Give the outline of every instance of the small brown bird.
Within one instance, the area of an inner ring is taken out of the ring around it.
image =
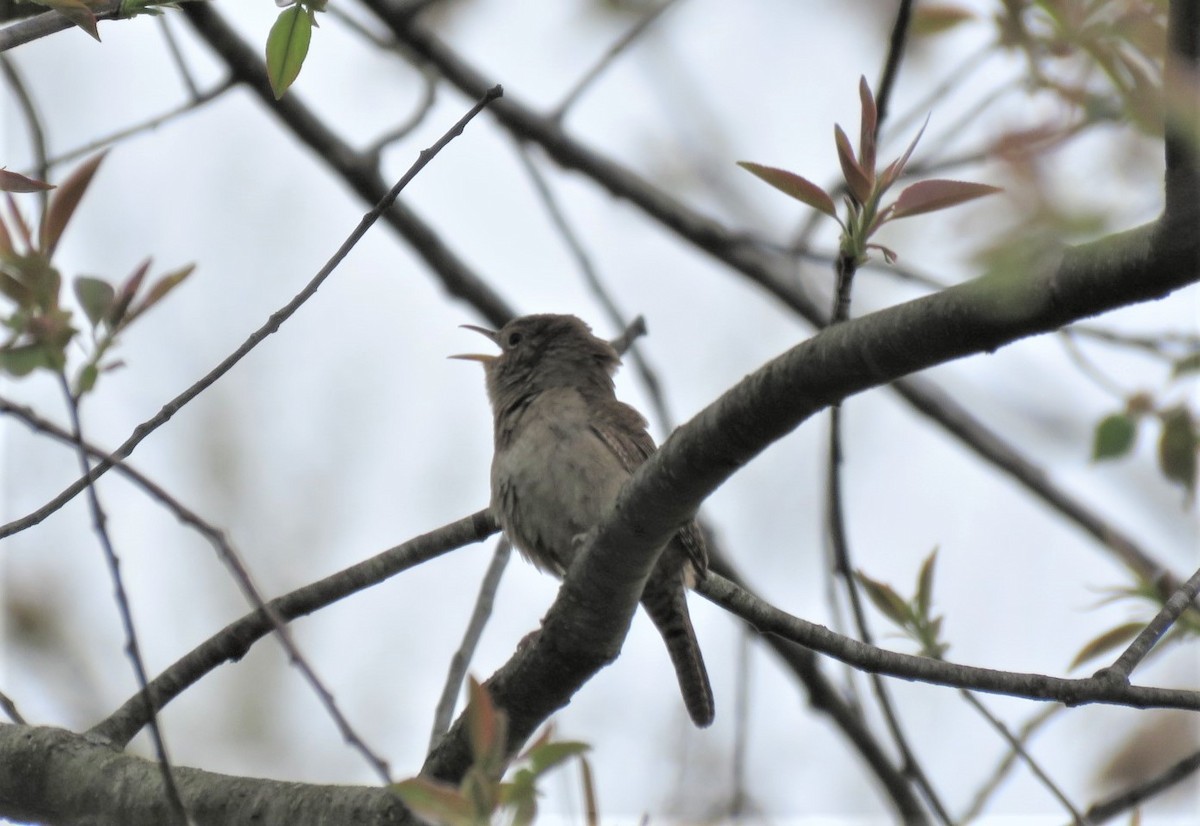
[[[612,377],[620,362],[617,352],[576,316],[545,314],[515,318],[498,331],[464,324],[500,346],[500,355],[467,354],[454,357],[478,361],[485,367],[488,394],[494,414],[494,455],[491,472],[492,508],[509,540],[534,565],[561,578],[571,563],[580,539],[600,521],[628,477],[657,449],[639,412],[616,399]],[[707,573],[707,550],[697,525],[693,521],[676,534],[660,556],[640,599],[666,643],[689,714],[697,726],[706,727],[714,720],[714,702],[710,683],[687,608],[685,588]]]

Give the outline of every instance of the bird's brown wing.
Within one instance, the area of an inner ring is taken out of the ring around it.
[[[630,406],[618,402],[599,406],[593,406],[592,430],[617,458],[630,475],[656,451],[656,445],[647,431],[647,423],[643,416]],[[696,523],[692,521],[678,531],[677,537],[694,569],[695,576],[702,578],[707,574],[707,549],[702,535]]]

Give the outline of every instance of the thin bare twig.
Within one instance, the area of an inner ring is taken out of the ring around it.
[[[1067,327],[1059,331],[1058,338],[1071,360],[1084,375],[1091,379],[1093,383],[1109,394],[1122,401],[1128,398],[1130,394],[1107,375],[1085,354],[1076,341],[1071,328]]]
[[[1034,775],[1071,815],[1074,825],[1081,826],[1089,822],[1082,817],[1078,810],[1061,789],[1048,775],[1026,750],[1022,738],[1013,734],[1004,723],[994,716],[972,692],[964,690],[959,693],[1006,741],[1014,753],[1024,761]]]
[[[553,109],[549,116],[556,120],[562,120],[568,110],[597,78],[652,25],[652,24],[678,0],[664,0],[657,7],[653,8],[607,49],[601,57],[575,84],[564,97],[558,106]]]
[[[1200,750],[1180,760],[1160,774],[1139,785],[1090,806],[1084,814],[1087,822],[1093,824],[1099,824],[1115,817],[1153,798],[1165,790],[1187,778],[1200,770]]]
[[[845,520],[842,470],[842,404],[833,404],[830,408],[829,449],[827,461],[826,492],[826,514],[829,545],[833,559],[833,573],[842,580],[848,599],[858,638],[868,645],[873,645],[873,637],[866,618],[861,592],[855,577]],[[880,674],[870,674],[872,689],[892,739],[901,755],[902,771],[915,782],[939,821],[945,825],[952,822],[940,798],[916,756],[902,727],[888,688]],[[836,261],[836,286],[830,325],[844,323],[849,317],[853,279],[856,273],[856,261],[850,254],[840,254]]]
[[[912,0],[901,0],[896,15],[891,32],[886,60],[875,95],[877,114],[876,136],[888,113],[891,95],[905,50],[909,29],[913,4]]]
[[[969,823],[978,818],[991,797],[1016,765],[1019,755],[1015,748],[1011,748],[985,783],[979,788],[967,809],[958,819],[958,823]],[[1062,712],[1067,707],[1062,705],[1047,705],[1022,725],[1015,737],[1022,747],[1038,729],[1056,715]]]
[[[468,543],[480,541],[499,529],[489,512],[485,509],[401,544],[354,565],[269,601],[268,608],[285,622],[310,614],[341,599],[384,581],[394,575]],[[240,660],[256,642],[271,633],[274,628],[264,612],[255,610],[228,625],[167,668],[149,684],[148,690],[154,710],[159,710],[220,664]],[[128,742],[146,723],[145,710],[138,697],[134,695],[88,733],[116,742]]]
[[[408,117],[399,124],[378,137],[362,151],[378,166],[382,152],[391,144],[403,139],[421,124],[434,106],[437,96],[437,84],[432,72],[424,68],[420,71],[423,81],[423,89],[422,96]]]
[[[130,437],[111,454],[118,461],[129,456],[145,437],[168,421],[184,406],[219,379],[263,340],[272,334],[317,292],[320,286],[379,218],[391,208],[402,189],[484,108],[502,95],[502,88],[497,85],[488,90],[479,102],[432,146],[420,152],[418,158],[376,205],[368,211],[334,254],[301,291],[274,313],[233,352],[208,373],[169,402],[154,416],[136,427]],[[39,523],[62,506],[112,467],[112,461],[100,461],[85,477],[78,480],[49,502],[30,514],[0,527],[0,539]]]
[[[475,650],[492,611],[495,595],[511,555],[512,546],[507,537],[503,536],[498,542],[491,561],[482,581],[473,611],[459,647],[452,657],[444,687],[436,709],[429,747],[430,752],[448,729],[453,719],[456,702]]]
[[[133,667],[141,701],[146,715],[164,786],[164,790],[173,819],[182,826],[187,826],[188,818],[178,789],[157,715],[150,701],[147,687],[148,679],[134,622],[131,607],[120,570],[120,563],[107,530],[107,519],[93,482],[86,489],[89,512],[110,573],[117,607],[125,635],[125,648]],[[90,460],[85,446],[79,410],[79,399],[72,392],[65,374],[60,371],[57,376],[67,405],[81,469],[86,477],[90,471]]]
[[[14,62],[0,52],[0,67],[23,113],[27,128],[29,132],[31,148],[35,162],[32,176],[45,182],[48,178],[49,170],[45,132],[41,117],[24,81]],[[48,191],[42,190],[39,194],[41,213],[45,214],[49,196]]]
[[[153,117],[121,129],[49,158],[47,162],[48,166],[53,168],[147,131],[151,131],[180,116],[200,107],[217,98],[234,86],[232,79],[227,79],[211,88],[198,93],[193,99]]]
[[[715,604],[748,621],[764,633],[774,634],[869,672],[937,685],[969,689],[1039,701],[1064,702],[1074,706],[1095,703],[1142,708],[1173,708],[1200,711],[1200,691],[1135,685],[1101,677],[1067,678],[970,666],[882,649],[834,632],[823,626],[803,620],[773,606],[710,570],[710,575],[698,584],[696,591]]]
[[[750,800],[747,788],[747,759],[749,738],[751,657],[752,651],[750,630],[743,626],[739,635],[734,721],[735,725],[733,749],[731,757],[732,787],[727,815],[734,820],[749,814]]]
[[[172,30],[167,16],[163,15],[157,18],[158,27],[163,36],[172,60],[178,71],[189,94],[190,99],[194,102],[200,97],[199,87],[192,75]]]
[[[196,530],[210,542],[220,559],[231,572],[238,586],[252,607],[262,612],[269,621],[291,664],[299,670],[335,723],[346,742],[361,753],[370,765],[389,783],[390,777],[386,763],[373,752],[356,732],[338,707],[335,700],[296,645],[284,620],[276,614],[264,599],[240,556],[220,529],[209,523],[169,494],[159,485],[132,468],[82,439],[75,440],[71,434],[39,416],[30,409],[0,398],[0,411],[14,415],[36,431],[84,449],[88,455],[99,460],[112,462],[116,470],[142,488],[152,498],[158,501],[182,522]]]

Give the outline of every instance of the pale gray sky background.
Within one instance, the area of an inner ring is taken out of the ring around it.
[[[376,226],[307,307],[136,451],[130,462],[228,533],[266,593],[279,594],[486,505],[491,421],[479,368],[444,356],[478,348],[472,309],[450,298],[387,227]],[[110,447],[218,362],[311,278],[367,209],[240,89],[110,152],[56,258],[63,273],[122,277],[149,254],[159,272],[195,261],[196,274],[122,339],[123,370],[104,377],[83,408],[89,438]],[[877,82],[894,3],[683,0],[604,75],[566,119],[572,133],[727,224],[785,241],[806,212],[733,166],[741,158],[791,168],[823,184],[837,180],[832,123],[858,135],[858,76]],[[1093,542],[882,389],[846,403],[846,504],[857,565],[908,592],[922,557],[940,547],[937,598],[954,661],[1057,675],[1097,632],[1139,615],[1129,604],[1099,606],[1103,589],[1128,583],[1123,571]],[[766,294],[681,243],[578,175],[564,174],[535,154],[615,300],[650,323],[643,345],[681,422],[746,374],[812,333]],[[726,615],[695,596],[690,604],[717,694],[717,724],[700,733],[688,724],[661,641],[640,615],[619,660],[586,686],[556,721],[561,736],[589,741],[603,812],[702,815],[729,796],[740,630]],[[494,544],[455,552],[296,624],[297,640],[364,739],[404,777],[420,768],[436,699]],[[1077,369],[1058,340],[1047,336],[940,368],[928,374],[1065,487],[1185,575],[1197,566],[1195,513],[1158,474],[1148,438],[1128,460],[1097,467],[1087,461],[1093,423],[1121,405]],[[11,630],[0,685],[31,721],[88,727],[135,689],[106,570],[81,499],[1,547],[6,601],[32,613],[50,637],[40,646]],[[614,336],[521,168],[513,143],[483,114],[414,181],[403,197],[519,312],[574,312]],[[211,770],[319,782],[376,782],[271,640],[237,664],[219,669],[167,708],[163,726],[175,761]],[[704,512],[748,580],[779,607],[814,621],[830,622],[821,567],[825,417],[817,417],[772,448],[711,497]],[[155,19],[101,24],[102,45],[70,30],[11,54],[37,100],[52,156],[175,105],[186,94]],[[207,544],[112,474],[100,484],[150,670],[156,673],[247,608]],[[771,816],[881,816],[885,804],[841,736],[812,711],[770,654],[755,644],[749,659],[748,794]],[[487,1],[442,17],[440,34],[516,98],[551,108],[631,22],[581,2]],[[380,55],[326,14],[294,92],[360,147],[407,117],[422,94],[422,76],[397,57]],[[894,683],[902,718],[937,788],[959,812],[1006,748],[952,690]],[[1065,202],[1112,210],[1118,228],[1151,219],[1160,206],[1160,152],[1105,128],[1058,157],[1049,171]],[[1100,774],[1115,746],[1149,718],[1126,709],[1086,708],[1063,713],[1035,742],[1035,755],[1079,805],[1108,793]],[[1012,218],[1009,195],[890,227],[882,236],[906,264],[951,283],[976,275],[975,241]],[[990,58],[961,89],[934,104],[923,146],[955,152],[1054,111],[1054,102],[1010,91],[989,113],[956,127],[964,107],[1022,73],[1016,60]],[[3,520],[31,511],[75,478],[75,456],[8,420],[1,429]],[[551,603],[557,584],[514,557],[471,671],[485,677],[507,659]],[[892,101],[898,118],[995,34],[985,19],[912,48]],[[1101,320],[1112,330],[1196,330],[1196,288]],[[425,123],[385,154],[393,178],[473,103],[444,84]],[[995,799],[994,814],[1065,816],[1027,771],[1018,770]],[[1166,387],[1165,368],[1105,347],[1087,349],[1128,390]],[[856,313],[915,297],[920,291],[874,269],[859,276]],[[215,4],[258,47],[278,10],[268,0]],[[1196,685],[1196,655],[1173,649],[1138,673],[1149,684]],[[0,383],[4,393],[64,422],[54,382],[40,376]],[[23,171],[32,158],[21,117],[5,92],[1,164]],[[203,87],[221,79],[214,60],[177,13],[165,16]],[[547,784],[549,810],[579,812],[578,784],[573,770]],[[1039,711],[1032,703],[986,697],[989,707],[1014,726]],[[999,165],[956,169],[953,176],[1008,186]],[[620,396],[648,411],[644,390],[628,369],[618,379]],[[1177,818],[1198,812],[1194,785],[1165,804]],[[923,109],[880,153],[898,155],[927,112]],[[825,293],[832,275],[814,264],[798,275]],[[874,615],[883,643],[911,651]],[[826,221],[818,245],[833,248],[837,229]]]

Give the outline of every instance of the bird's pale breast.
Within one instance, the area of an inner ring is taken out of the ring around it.
[[[522,411],[507,448],[496,452],[492,468],[493,509],[500,517],[502,528],[516,547],[538,567],[561,576],[570,563],[576,537],[590,530],[613,500],[629,474],[590,426],[587,404],[578,391],[570,388],[554,388],[544,391]]]

